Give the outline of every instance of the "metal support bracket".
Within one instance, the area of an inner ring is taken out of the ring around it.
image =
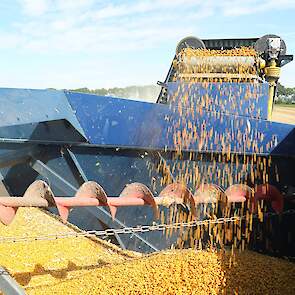
[[[6,295],[25,295],[23,288],[21,288],[18,284],[11,276],[3,267],[0,267],[0,290]]]
[[[7,152],[4,153],[0,155],[0,168],[9,167],[11,167],[17,164],[29,161],[33,155],[34,155],[39,152],[38,151],[37,147],[33,147],[29,147],[21,148]]]
[[[73,173],[77,181],[81,185],[85,182],[89,181],[81,166],[73,152],[68,148],[67,148],[63,150],[63,151],[65,158]],[[115,237],[117,241],[122,249],[126,250],[126,247],[119,235],[115,232]],[[101,221],[104,222],[99,217],[98,211],[94,208],[96,210],[91,210],[89,207],[85,209]],[[103,208],[97,208],[99,209],[97,210],[101,209]]]

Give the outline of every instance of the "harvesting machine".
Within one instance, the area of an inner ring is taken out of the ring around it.
[[[157,102],[152,103],[66,91],[0,88],[0,155],[1,179],[0,220],[7,225],[12,222],[18,207],[29,206],[45,207],[84,230],[97,230],[161,224],[159,211],[166,213],[173,208],[190,216],[191,220],[207,218],[198,214],[198,207],[216,202],[234,203],[234,208],[239,208],[251,197],[256,202],[264,201],[273,231],[266,234],[272,246],[266,247],[264,241],[252,236],[254,249],[266,251],[276,254],[294,257],[295,241],[294,223],[295,161],[295,126],[270,121],[272,108],[281,67],[290,62],[294,56],[286,55],[286,43],[277,35],[266,35],[261,38],[204,40],[189,36],[179,43],[165,82],[157,82],[162,87]],[[162,232],[154,230],[115,234],[114,239],[122,248],[146,252],[151,252],[170,247],[176,243],[177,235],[163,236]],[[201,52],[209,49],[209,56],[191,55],[191,52]],[[232,50],[232,55],[213,55],[224,50]],[[250,47],[255,49],[256,55],[243,55]],[[219,200],[221,194],[225,199]]]

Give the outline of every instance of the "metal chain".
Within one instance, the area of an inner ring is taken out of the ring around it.
[[[186,222],[182,222],[167,224],[161,224],[143,225],[135,227],[127,227],[116,229],[113,228],[104,230],[94,231],[89,231],[73,232],[56,234],[40,236],[8,237],[0,237],[0,243],[15,243],[32,241],[49,240],[54,240],[63,238],[84,237],[112,236],[116,234],[127,234],[142,233],[156,231],[163,231],[173,229],[178,229],[197,226],[203,225],[216,224],[222,224],[232,222],[236,222],[242,220],[246,218],[246,216],[234,216],[230,217],[213,219],[198,220]],[[295,209],[291,209],[286,211],[281,214],[285,215],[290,214],[295,214]],[[277,216],[280,215],[276,213],[268,213],[263,215],[266,217]],[[254,218],[258,218],[255,214]]]
[[[193,221],[182,223],[160,224],[147,225],[143,225],[135,227],[127,227],[116,229],[113,228],[104,230],[94,231],[89,231],[73,232],[57,234],[40,236],[8,237],[0,237],[0,243],[12,243],[32,241],[43,240],[54,240],[62,238],[78,237],[82,237],[107,236],[112,236],[116,234],[126,234],[141,233],[153,231],[164,231],[170,229],[178,229],[186,227],[191,227],[199,225],[212,224],[224,223],[233,222],[242,218],[240,217],[231,217],[227,218],[221,218],[213,220],[208,219],[206,220]]]

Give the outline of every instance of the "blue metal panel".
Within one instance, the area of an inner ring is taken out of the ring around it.
[[[0,103],[1,107],[0,114],[0,127],[4,126],[23,125],[21,124],[36,123],[54,120],[65,119],[68,121],[83,135],[83,131],[72,110],[65,96],[63,91],[49,90],[14,89],[4,88],[0,88]]]
[[[215,111],[230,114],[259,118],[263,119],[267,119],[268,101],[268,90],[269,86],[268,83],[256,83],[258,84],[248,83],[194,83],[172,82],[168,84],[168,102],[173,104],[181,102],[183,108],[195,108],[199,106],[209,111]]]
[[[67,120],[61,119],[63,120],[50,120],[45,122],[31,123],[15,125],[0,127],[0,143],[6,142],[19,141],[24,140],[23,142],[28,140],[36,142],[36,141],[45,143],[52,142],[65,142],[69,143],[76,142],[85,142],[86,140]]]
[[[295,126],[254,119],[247,117],[208,111],[198,108],[187,109],[183,107],[181,115],[177,106],[172,106],[134,101],[123,99],[67,92],[66,94],[73,109],[90,143],[99,145],[124,146],[158,149],[175,149],[174,137],[179,131],[180,145],[186,150],[206,152],[225,152],[248,153],[269,154],[292,130]],[[192,134],[194,128],[196,133],[191,141],[186,141],[183,129]],[[201,138],[201,134],[206,134],[205,138]],[[289,154],[295,154],[295,151],[289,151]]]
[[[76,187],[66,180],[54,170],[49,167],[41,161],[35,159],[31,164],[33,169],[37,171],[37,172],[48,180],[53,182],[55,187],[59,188],[62,191],[69,195],[74,195],[77,191],[77,187]],[[103,208],[99,207],[95,208],[93,207],[91,208],[85,207],[86,210],[97,216],[97,218],[101,220],[106,224],[110,226],[110,228],[115,228],[126,227],[126,225],[118,219],[116,218],[113,219],[110,213]],[[159,250],[148,241],[144,238],[143,238],[141,234],[133,233],[132,237],[136,240],[140,240],[144,244],[145,244],[148,249],[153,251],[157,251]],[[72,219],[70,216],[70,221],[73,223],[77,223],[77,218]],[[84,213],[80,214],[85,217]]]
[[[293,129],[284,140],[283,142],[279,143],[275,149],[272,152],[273,155],[282,155],[287,154],[294,155],[295,153],[295,128],[293,128]]]
[[[94,144],[116,146],[151,147],[164,147],[166,143],[171,146],[172,142],[167,143],[166,133],[170,123],[164,118],[169,112],[168,106],[116,98],[68,92],[66,94],[86,135],[87,139]]]

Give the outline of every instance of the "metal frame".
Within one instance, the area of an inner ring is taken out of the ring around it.
[[[85,173],[75,155],[69,147],[59,142],[54,142],[42,144],[36,144],[25,142],[22,139],[18,140],[17,139],[12,142],[6,141],[0,144],[0,148],[10,150],[1,154],[0,155],[0,168],[12,168],[18,164],[27,163],[38,174],[46,179],[68,196],[74,196],[78,189],[79,188],[71,183],[43,162],[43,159],[54,158],[57,151],[61,151],[65,160],[71,171],[77,183],[81,185],[88,180]],[[117,218],[113,219],[110,213],[105,209],[101,207],[90,208],[88,207],[82,207],[81,210],[85,210],[88,214],[90,213],[101,222],[110,228],[123,228],[128,226]],[[132,234],[127,234],[132,239],[138,240],[142,244],[144,244],[153,252],[159,249],[136,232]],[[114,236],[122,249],[127,249],[126,245],[118,234]],[[90,145],[84,145],[83,152],[91,152]],[[5,179],[1,173],[1,180],[5,188]],[[134,150],[130,152],[134,155]],[[136,155],[140,151],[135,151]]]
[[[73,195],[77,192],[78,188],[74,186],[40,160],[33,158],[29,165],[40,175],[46,178],[67,195]],[[91,208],[85,207],[84,210],[86,210],[100,220],[110,228],[115,228],[126,227],[127,225],[123,223],[123,222],[116,218],[113,219],[110,213],[103,208],[99,207]],[[72,162],[72,167],[76,167],[75,168],[82,178],[83,182],[88,181],[85,174],[74,155],[70,150],[67,150],[68,155]],[[136,239],[148,246],[152,251],[158,251],[158,248],[153,245],[139,234],[133,233],[131,238]],[[127,249],[121,238],[117,234],[116,238],[118,242],[123,249]],[[81,183],[81,177],[78,181]],[[76,180],[77,178],[77,172],[76,175]]]
[[[10,166],[10,167],[20,163],[27,162],[29,161],[32,155],[36,155],[39,151],[36,147],[29,146],[29,147],[15,149],[11,151],[0,154],[0,168]]]
[[[0,290],[3,291],[3,294],[10,295],[24,295],[25,293],[25,291],[20,286],[11,276],[7,270],[6,270],[2,267],[0,267]]]

